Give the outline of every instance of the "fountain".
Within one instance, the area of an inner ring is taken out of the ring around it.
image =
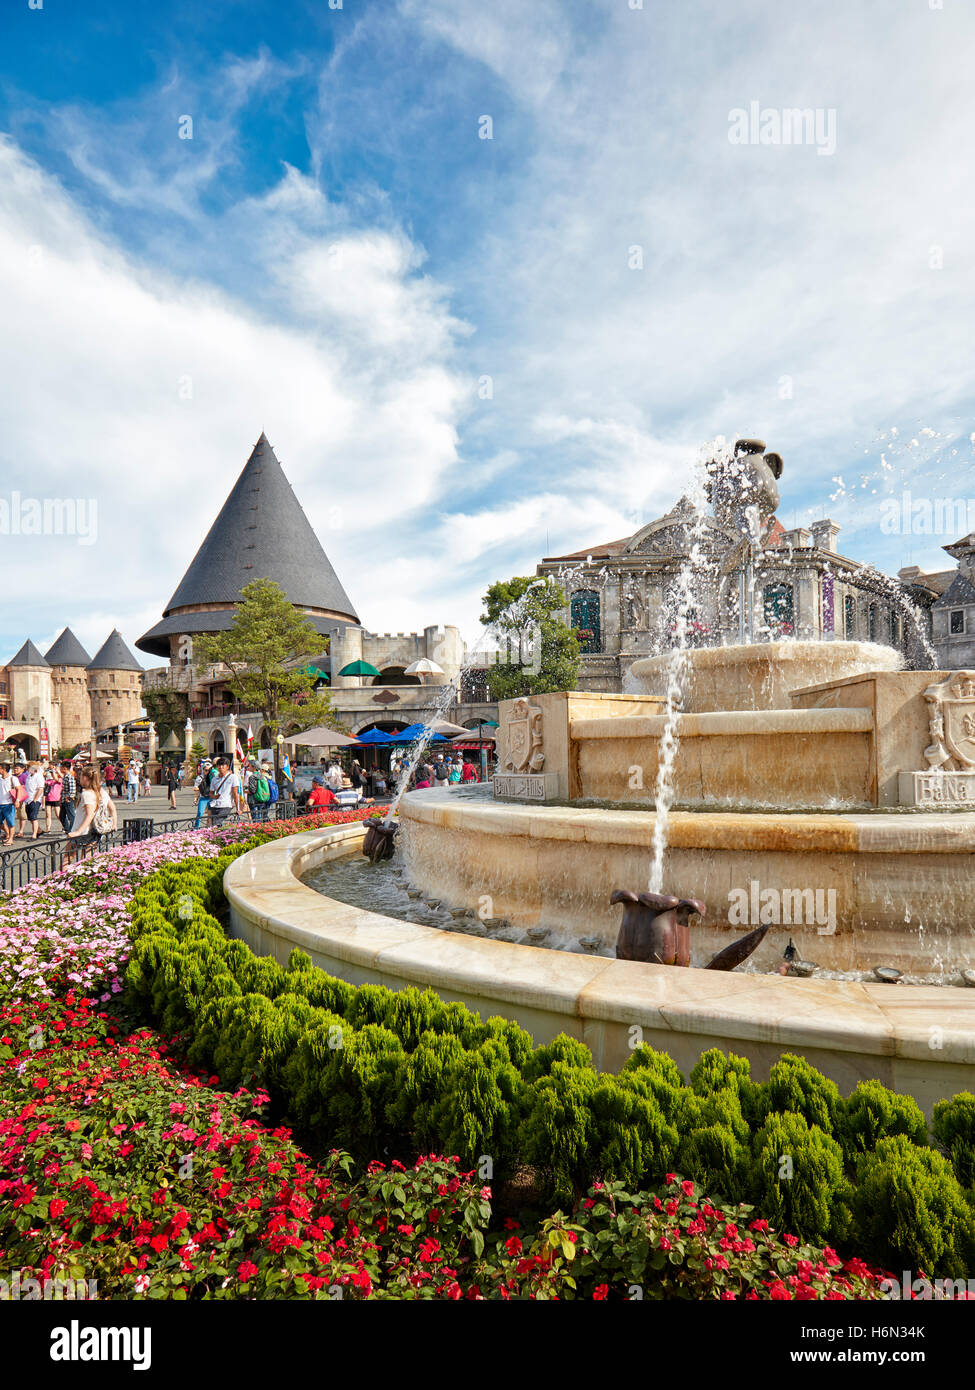
[[[784,1050],[798,1050],[846,1090],[867,1076],[912,1093],[927,1110],[938,1097],[971,1088],[975,1050],[975,997],[946,985],[974,983],[975,672],[906,671],[893,648],[852,641],[769,640],[755,610],[755,588],[783,464],[758,441],[742,441],[710,465],[702,489],[729,547],[743,556],[735,643],[640,658],[624,693],[562,692],[502,701],[494,785],[402,794],[396,853],[406,872],[399,894],[427,901],[423,922],[368,909],[361,898],[328,896],[328,862],[361,848],[363,828],[344,825],[263,846],[230,867],[226,881],[234,931],[283,960],[295,945],[350,982],[429,986],[478,1010],[516,1018],[542,1042],[564,1030],[588,1043],[599,1067],[620,1067],[638,1038],[667,1051],[686,1069],[710,1045],[745,1054],[760,1072]],[[393,850],[391,837],[372,839],[376,859]],[[361,865],[364,875],[388,873],[385,865]],[[706,556],[699,573],[722,570]]]

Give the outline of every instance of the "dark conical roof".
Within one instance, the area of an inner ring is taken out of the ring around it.
[[[336,617],[328,621],[332,627],[359,622],[351,603],[291,487],[266,436],[262,433],[246,464],[164,612],[162,621],[136,642],[142,650],[168,655],[168,634],[180,631],[219,630],[225,627],[233,611],[206,613],[206,622],[187,623],[171,612],[211,604],[238,602],[242,587],[258,578],[269,578],[278,584],[294,606],[323,609]]]
[[[57,665],[87,667],[91,659],[70,628],[66,627],[50,648],[46,654],[46,660],[52,666]]]
[[[91,661],[87,663],[87,670],[128,670],[141,672],[143,668],[129,650],[116,628],[110,635]]]
[[[12,659],[6,664],[10,667],[37,667],[44,668],[49,665],[32,641],[27,640]]]

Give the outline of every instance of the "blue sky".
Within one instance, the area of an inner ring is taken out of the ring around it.
[[[454,621],[476,639],[480,595],[495,578],[532,571],[537,559],[625,535],[668,508],[706,440],[758,434],[785,457],[781,517],[787,525],[830,513],[841,525],[840,550],[893,572],[905,563],[944,568],[943,537],[891,535],[880,526],[887,497],[974,497],[970,352],[975,243],[967,141],[975,106],[968,68],[975,14],[952,0],[811,0],[796,13],[769,1],[648,0],[344,0],[341,10],[317,3],[66,3],[17,3],[0,17],[0,294],[6,316],[0,356],[6,390],[0,495],[94,499],[98,538],[0,536],[7,557],[2,656],[29,636],[46,645],[67,621],[92,650],[116,624],[131,644],[160,614],[263,427],[366,625],[384,632]],[[731,112],[807,108],[832,121],[836,145],[730,142]]]

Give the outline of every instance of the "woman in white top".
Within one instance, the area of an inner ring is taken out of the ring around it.
[[[73,842],[73,856],[78,856],[82,848],[93,847],[97,850],[104,836],[118,828],[117,808],[106,788],[102,786],[98,768],[86,768],[80,773],[81,795],[76,811],[76,821],[68,838]]]
[[[14,785],[14,776],[9,768],[3,766],[0,770],[0,825],[3,831],[3,845],[11,845],[14,837],[15,807],[13,791]]]

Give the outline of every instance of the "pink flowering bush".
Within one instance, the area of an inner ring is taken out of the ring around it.
[[[250,841],[255,844],[300,832],[368,818],[370,807],[349,811],[328,811],[290,821],[259,823],[243,822],[197,831],[174,832],[109,850],[35,881],[0,900],[0,1002],[62,997],[70,988],[94,1001],[105,1003],[120,992],[129,949],[130,901],[137,888],[159,867],[192,859],[214,859],[228,846]]]

